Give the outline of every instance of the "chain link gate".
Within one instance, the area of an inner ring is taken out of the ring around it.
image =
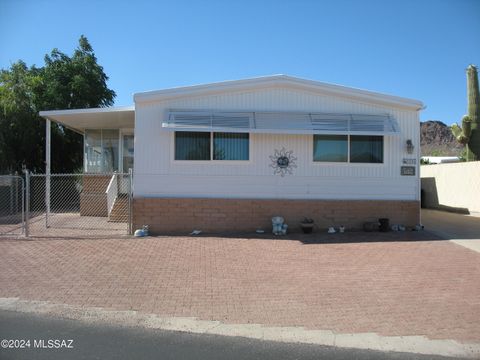
[[[15,236],[19,235],[76,237],[91,236],[120,236],[132,233],[132,173],[88,174],[31,174],[27,171],[24,178],[14,175],[0,175],[0,235]]]
[[[34,236],[52,236],[71,237],[94,236],[117,236],[131,234],[132,212],[132,174],[114,173],[112,174],[31,174],[26,176],[28,204],[27,209],[27,232]]]
[[[0,175],[0,235],[20,235],[25,234],[25,210],[24,193],[25,195],[24,180],[22,177],[14,175]]]

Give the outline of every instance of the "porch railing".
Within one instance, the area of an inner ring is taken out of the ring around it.
[[[118,196],[118,187],[117,174],[113,174],[113,175],[106,190],[107,199],[107,203],[108,215],[110,217],[111,212],[114,206],[116,200]]]

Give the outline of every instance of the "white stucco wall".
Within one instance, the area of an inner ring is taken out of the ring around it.
[[[451,163],[421,166],[421,178],[422,188],[425,193],[426,207],[436,208],[440,206],[458,208],[464,208],[474,212],[480,212],[480,161],[472,162]]]
[[[261,198],[336,199],[386,199],[419,200],[418,164],[415,176],[399,176],[403,158],[419,158],[419,125],[418,112],[410,109],[390,107],[357,101],[347,98],[329,96],[296,89],[278,88],[264,89],[184,98],[146,103],[137,103],[135,117],[135,197],[196,197]],[[250,134],[250,160],[246,162],[221,162],[173,161],[174,133],[162,128],[162,122],[169,109],[192,109],[262,111],[289,111],[369,114],[391,114],[397,121],[401,129],[401,136],[386,136],[384,142],[384,164],[330,164],[313,162],[313,135],[284,135]],[[269,157],[275,150],[283,148],[293,151],[298,160],[294,174],[282,177],[273,174]],[[411,138],[415,146],[415,153],[410,155],[405,152],[405,141]]]

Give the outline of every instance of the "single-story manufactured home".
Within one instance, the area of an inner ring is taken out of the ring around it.
[[[343,225],[349,228],[361,228],[364,222],[387,218],[393,223],[411,226],[420,223],[419,141],[419,112],[424,107],[420,101],[358,89],[281,75],[263,77],[135,93],[133,107],[46,111],[40,113],[49,122],[54,121],[84,135],[84,173],[126,172],[133,167],[133,228],[146,224],[153,233],[183,233],[196,229],[209,232],[250,231],[270,228],[272,216],[282,216],[293,231],[304,217],[313,218],[320,228]]]

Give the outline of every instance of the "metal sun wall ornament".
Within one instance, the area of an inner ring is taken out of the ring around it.
[[[293,168],[297,168],[295,162],[297,159],[293,154],[293,150],[287,151],[284,147],[280,151],[275,149],[274,155],[268,156],[272,162],[270,165],[274,170],[274,175],[280,174],[282,178],[287,174],[293,175]]]

